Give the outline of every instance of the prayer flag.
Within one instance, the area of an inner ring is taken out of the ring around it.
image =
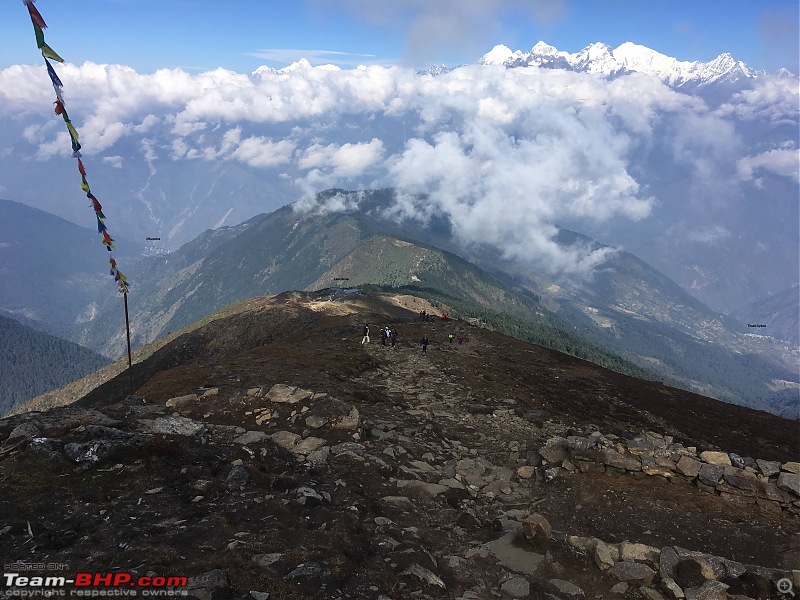
[[[43,32],[40,26],[34,23],[34,28],[37,46],[40,50],[45,44],[45,41]]]
[[[43,42],[42,46],[40,46],[42,54],[45,58],[50,58],[60,63],[64,63],[64,59],[57,54],[49,45]]]
[[[26,2],[27,6],[31,19],[35,26],[37,26],[43,29],[48,27],[45,22],[41,15],[32,2]]]
[[[57,75],[51,64],[49,62],[45,56],[45,61],[48,73],[54,86],[59,88],[63,88],[63,84]],[[59,100],[63,101],[60,97]]]

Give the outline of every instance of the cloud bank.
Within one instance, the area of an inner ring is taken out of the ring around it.
[[[600,223],[617,220],[633,223],[647,219],[662,201],[651,189],[653,155],[683,170],[687,192],[709,202],[730,192],[730,185],[757,185],[756,175],[765,171],[797,181],[797,145],[794,139],[776,139],[755,149],[736,123],[760,119],[775,123],[797,123],[797,84],[768,78],[716,108],[697,97],[679,93],[647,75],[633,74],[608,81],[591,75],[547,69],[468,65],[434,77],[401,67],[368,66],[350,70],[312,66],[306,61],[281,70],[262,69],[247,75],[220,69],[193,75],[176,68],[143,75],[121,65],[62,65],[60,72],[70,113],[83,138],[85,154],[124,172],[138,161],[151,170],[156,161],[226,163],[238,165],[279,186],[291,182],[297,199],[327,188],[395,187],[399,193],[394,215],[413,219],[435,211],[450,216],[456,234],[466,243],[494,244],[508,256],[529,260],[555,272],[585,272],[604,259],[605,254],[566,250],[553,241],[558,224],[580,220]],[[70,153],[68,139],[56,119],[48,118],[53,95],[44,68],[16,66],[0,71],[0,110],[18,126],[19,134],[0,148],[37,160],[65,160]],[[13,190],[13,176],[3,172],[1,184]],[[723,191],[715,192],[715,181],[727,181]]]

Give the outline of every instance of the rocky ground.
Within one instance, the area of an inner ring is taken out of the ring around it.
[[[94,571],[189,577],[188,594],[198,598],[371,598],[547,598],[782,598],[780,586],[800,587],[799,423],[625,376],[455,320],[420,323],[418,311],[433,308],[418,299],[350,296],[286,294],[178,339],[145,361],[70,407],[0,419],[0,552],[5,564],[58,563],[66,573]],[[375,330],[384,324],[399,328],[398,348],[383,347]],[[363,322],[373,325],[371,344],[360,345]],[[465,343],[448,343],[448,333],[465,334]],[[417,343],[424,333],[432,340],[426,354]]]

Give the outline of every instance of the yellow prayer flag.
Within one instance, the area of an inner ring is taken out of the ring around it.
[[[49,58],[63,64],[64,59],[57,54],[47,43],[43,43],[41,49],[42,54],[45,58]]]

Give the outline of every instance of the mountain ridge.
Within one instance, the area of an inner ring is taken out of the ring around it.
[[[615,48],[600,42],[594,43],[575,53],[562,51],[540,40],[529,52],[513,51],[505,45],[498,45],[480,58],[478,64],[512,67],[535,66],[545,68],[565,69],[610,77],[615,77],[625,73],[638,72],[657,77],[671,87],[680,88],[688,84],[703,85],[719,82],[734,83],[741,79],[751,79],[764,75],[735,59],[727,52],[708,62],[692,61],[681,61],[632,42],[626,42]]]

